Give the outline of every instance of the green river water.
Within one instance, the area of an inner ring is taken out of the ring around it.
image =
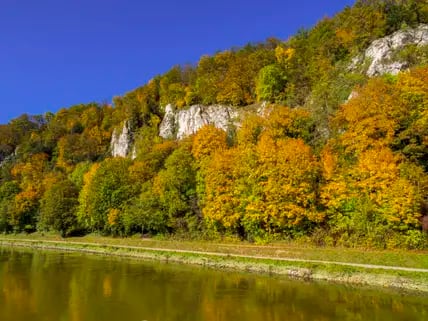
[[[173,321],[242,321],[297,321],[370,320],[383,321],[428,321],[428,295],[389,290],[290,280],[283,277],[273,277],[223,271],[217,271],[201,268],[153,262],[145,262],[72,253],[21,250],[0,248],[0,321],[93,321]]]

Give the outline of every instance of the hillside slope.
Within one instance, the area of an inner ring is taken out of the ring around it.
[[[6,232],[54,230],[66,235],[94,232],[116,235],[129,235],[134,233],[167,234],[212,238],[232,236],[263,242],[273,239],[303,238],[318,244],[357,246],[421,248],[427,246],[428,213],[428,37],[428,5],[421,1],[360,1],[332,18],[324,18],[311,30],[303,30],[286,41],[270,39],[265,42],[202,57],[196,66],[177,66],[143,86],[114,99],[113,106],[96,104],[80,105],[39,116],[24,115],[0,127],[0,229]]]

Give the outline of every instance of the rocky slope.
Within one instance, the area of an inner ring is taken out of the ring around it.
[[[181,139],[197,132],[202,126],[210,124],[216,127],[227,131],[228,127],[232,125],[237,121],[239,114],[236,108],[223,105],[209,105],[211,106],[195,105],[189,107],[189,108],[176,111],[172,105],[167,105],[165,109],[165,115],[160,125],[159,131],[159,135],[164,138]]]
[[[360,55],[354,58],[349,69],[356,70],[364,69],[363,72],[370,77],[376,76],[388,73],[395,74],[409,67],[407,61],[399,61],[394,59],[394,54],[409,45],[423,46],[428,44],[428,25],[422,25],[413,29],[407,29],[398,31],[386,37],[376,40]],[[165,114],[159,128],[159,136],[169,139],[182,139],[197,132],[204,125],[211,124],[226,131],[233,125],[237,126],[244,110],[224,105],[212,105],[208,106],[200,105],[194,105],[187,108],[178,110],[173,105],[169,104],[165,108]],[[127,122],[125,122],[120,132],[115,131],[112,136],[111,145],[111,152],[113,157],[125,157],[129,155],[135,157],[135,148],[133,148],[133,133],[131,132]],[[262,113],[264,107],[263,103],[255,112]]]
[[[133,135],[130,129],[129,125],[126,120],[120,132],[115,129],[113,132],[111,142],[111,153],[113,157],[124,157],[128,156],[132,149],[133,139]]]
[[[405,61],[398,61],[394,59],[394,54],[409,45],[423,46],[428,44],[428,25],[423,24],[418,27],[413,29],[406,29],[398,31],[389,36],[376,40],[367,48],[363,54],[355,58],[351,64],[351,68],[354,69],[364,64],[365,61],[370,62],[366,71],[367,76],[371,77],[384,74],[389,73],[394,75],[408,67],[408,63]]]

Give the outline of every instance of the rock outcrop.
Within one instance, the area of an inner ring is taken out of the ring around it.
[[[250,112],[262,115],[266,112],[266,104],[264,103],[253,108],[242,108],[238,109],[230,106],[222,105],[194,105],[187,108],[178,110],[171,104],[165,106],[165,114],[159,128],[159,136],[168,139],[182,139],[187,136],[194,134],[202,127],[209,124],[226,131],[232,126],[239,127],[244,112]],[[397,31],[391,35],[374,41],[361,55],[353,59],[350,69],[356,70],[357,69],[361,70],[365,63],[369,63],[365,72],[370,77],[380,75],[387,73],[396,74],[409,66],[407,62],[394,60],[394,54],[409,45],[415,45],[419,46],[428,45],[428,25],[421,25],[416,28]],[[133,145],[133,135],[128,122],[125,122],[121,132],[114,131],[111,142],[111,152],[113,157],[136,157],[136,149]],[[352,92],[348,100],[353,98],[358,93]]]
[[[168,139],[182,139],[197,132],[202,126],[210,124],[225,131],[234,125],[239,125],[239,117],[242,112],[235,108],[229,106],[219,105],[211,105],[207,106],[201,105],[194,105],[185,109],[177,110],[170,104],[165,107],[165,114],[159,128],[159,136]],[[113,157],[128,157],[136,159],[137,151],[134,145],[134,136],[128,122],[125,122],[121,131],[114,130],[111,141],[111,153]],[[264,107],[264,105],[255,112],[261,113]]]
[[[130,152],[131,152],[132,148],[133,140],[133,136],[128,122],[126,120],[120,133],[118,133],[116,129],[113,132],[111,142],[111,153],[113,157],[127,157]]]
[[[182,110],[177,110],[171,105],[167,105],[165,108],[165,115],[160,125],[159,131],[159,135],[164,138],[170,138],[181,139],[192,134],[196,133],[199,129],[205,125],[211,124],[218,128],[227,131],[230,126],[236,123],[239,113],[235,108],[229,106],[219,105],[212,105],[208,106],[198,105],[194,105]]]
[[[365,61],[369,61],[370,64],[367,69],[366,74],[371,77],[388,73],[392,74],[396,74],[408,67],[408,63],[404,61],[398,61],[393,59],[394,53],[404,48],[408,45],[415,45],[419,46],[428,45],[428,25],[423,24],[413,29],[407,29],[398,31],[386,37],[374,41],[361,56],[356,57],[351,64],[352,69],[362,65]]]

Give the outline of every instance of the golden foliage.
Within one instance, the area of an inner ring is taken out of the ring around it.
[[[236,151],[233,149],[229,150],[223,150],[222,152],[214,153],[213,157],[209,165],[205,171],[205,205],[202,211],[205,218],[209,220],[218,222],[226,228],[237,228],[241,215],[239,212],[240,199],[235,195],[237,162]]]
[[[227,149],[227,144],[226,140],[227,136],[223,130],[219,129],[212,125],[207,125],[198,130],[198,131],[193,138],[193,144],[192,151],[193,155],[197,160],[201,160],[206,157],[210,156],[219,151],[223,151]]]
[[[269,107],[268,114],[265,121],[266,126],[266,130],[269,134],[271,136],[275,138],[294,137],[292,138],[303,137],[307,135],[308,125],[310,125],[311,120],[311,116],[309,112],[303,109],[294,109],[284,106],[278,105],[274,105]]]
[[[327,181],[332,179],[337,167],[337,156],[332,149],[331,146],[328,145],[322,150],[321,155],[321,164],[322,172],[323,176]]]
[[[271,221],[280,227],[297,225],[306,220],[313,221],[321,221],[323,218],[323,213],[317,213],[315,208],[316,198],[316,189],[315,184],[318,173],[318,163],[313,155],[310,147],[304,143],[303,139],[297,139],[291,138],[275,140],[268,134],[263,134],[257,147],[260,162],[257,174],[262,188],[263,197],[267,211],[265,215],[269,216]]]
[[[387,146],[392,143],[397,125],[397,120],[393,117],[397,112],[397,103],[396,92],[392,85],[386,83],[380,79],[372,79],[365,87],[360,89],[357,95],[347,103],[343,105],[335,120],[336,123],[345,127],[346,131],[341,137],[341,142],[348,152],[354,152],[359,153],[367,149],[371,148]]]
[[[110,227],[117,225],[119,221],[120,217],[120,211],[117,209],[110,209],[107,216],[107,222]]]
[[[280,45],[275,48],[275,52],[276,60],[281,64],[287,65],[288,62],[292,59],[295,54],[295,49],[290,47],[286,48],[284,46]]]

